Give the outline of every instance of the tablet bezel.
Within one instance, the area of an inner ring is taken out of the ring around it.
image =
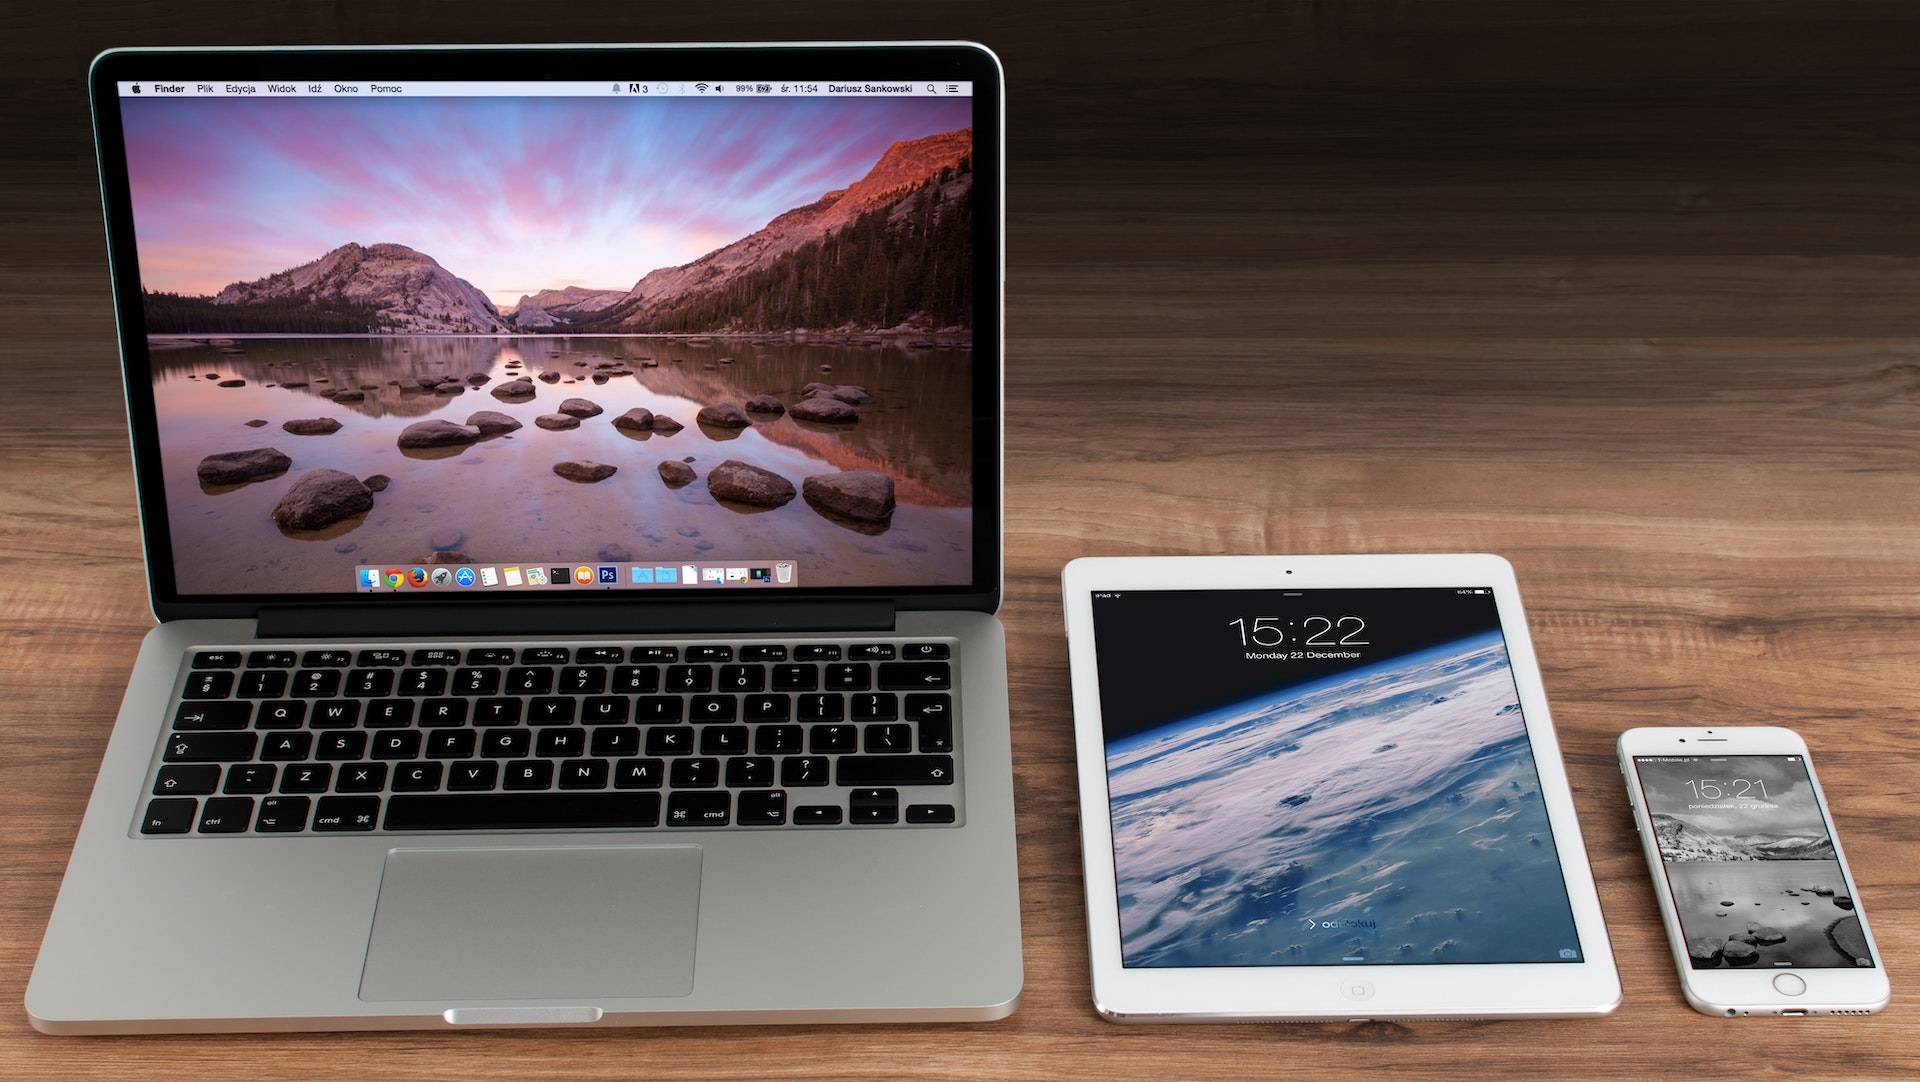
[[[1101,1015],[1115,1021],[1327,1021],[1380,1019],[1598,1016],[1610,1012],[1621,1000],[1619,980],[1511,564],[1494,554],[1422,555],[1147,557],[1080,558],[1067,564],[1062,576],[1071,668],[1076,753],[1094,1001]],[[1122,962],[1105,748],[1091,599],[1095,591],[1121,590],[1246,592],[1279,589],[1470,587],[1492,587],[1582,955],[1579,962],[1267,967],[1126,968]]]

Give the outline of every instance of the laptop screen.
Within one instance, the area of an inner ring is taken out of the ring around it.
[[[642,58],[625,79],[538,79],[505,66],[492,78],[249,77],[125,75],[109,85],[117,108],[146,370],[128,360],[136,434],[150,393],[154,460],[141,463],[149,536],[180,597],[359,595],[364,600],[594,591],[616,593],[965,590],[978,582],[979,507],[984,410],[976,354],[997,331],[997,269],[977,266],[983,219],[976,86],[964,78],[844,79],[824,64],[817,78],[769,77],[721,53],[707,79],[654,73]],[[123,295],[135,277],[116,266]]]

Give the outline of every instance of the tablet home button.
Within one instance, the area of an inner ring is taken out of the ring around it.
[[[1803,979],[1791,973],[1780,973],[1774,978],[1772,983],[1776,990],[1785,995],[1798,996],[1804,993],[1806,989],[1806,985]]]
[[[1372,998],[1375,992],[1374,986],[1370,982],[1359,979],[1349,979],[1342,982],[1341,990],[1344,995],[1351,999],[1358,1000],[1367,1000]]]

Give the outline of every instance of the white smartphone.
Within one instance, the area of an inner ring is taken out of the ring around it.
[[[1889,1003],[1889,983],[1805,746],[1798,734],[1776,726],[1726,728],[1634,728],[1622,734],[1617,745],[1621,770],[1686,999],[1697,1010],[1714,1016],[1870,1014]]]

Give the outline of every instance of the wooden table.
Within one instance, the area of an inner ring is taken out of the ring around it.
[[[9,17],[0,149],[0,287],[12,329],[0,342],[0,549],[6,594],[0,620],[0,1077],[767,1077],[1223,1078],[1394,1071],[1397,1078],[1912,1077],[1920,1073],[1920,849],[1913,826],[1920,757],[1920,90],[1912,60],[1920,11],[1903,4],[1380,3],[1043,5],[719,4],[571,9],[558,24],[526,5],[380,6],[43,4]],[[138,639],[148,625],[81,75],[93,51],[117,43],[694,38],[772,38],[974,37],[1001,52],[1010,78],[1006,626],[1010,637],[1027,979],[1022,1010],[995,1025],[56,1039],[29,1030],[20,999]],[[1091,1013],[1057,572],[1079,554],[1394,551],[1499,551],[1518,568],[1625,988],[1625,1004],[1603,1021],[1118,1028]],[[1789,724],[1813,744],[1896,990],[1894,1006],[1875,1018],[1727,1023],[1694,1014],[1680,999],[1610,753],[1620,729],[1658,723]]]

